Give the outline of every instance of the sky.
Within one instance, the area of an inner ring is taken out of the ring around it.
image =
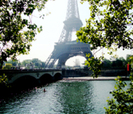
[[[40,12],[36,11],[33,14],[31,18],[32,22],[43,27],[43,31],[40,33],[36,35],[36,40],[32,42],[32,46],[28,55],[21,55],[17,57],[18,60],[22,62],[23,60],[37,58],[44,62],[45,62],[54,49],[54,46],[56,42],[58,42],[60,35],[64,25],[63,22],[64,20],[65,22],[67,7],[67,0],[54,0],[56,1],[51,0],[46,3],[45,8],[44,10]],[[86,24],[85,20],[89,18],[89,4],[86,2],[83,4],[80,3],[80,0],[78,0],[78,5],[80,18],[83,24],[84,27]],[[81,66],[83,62],[84,64],[85,59],[84,57],[78,56],[76,57],[70,58],[66,63],[66,65],[73,66],[75,63],[76,59],[78,59],[80,60],[80,64]],[[132,52],[128,50],[124,51],[120,50],[115,53],[121,57],[126,57],[126,54],[133,54],[133,52]],[[100,53],[95,54],[95,56],[99,57],[102,53],[106,53],[106,50],[104,49],[100,51],[98,52]],[[77,32],[74,32],[72,36],[73,36],[72,40],[76,40],[76,36],[75,33]],[[45,14],[44,19],[39,18],[40,13],[41,14]],[[109,59],[109,56],[105,55],[105,57]],[[94,53],[93,51],[92,53]]]

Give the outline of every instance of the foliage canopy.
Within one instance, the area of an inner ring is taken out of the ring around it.
[[[98,49],[99,47],[101,48],[105,48],[109,49],[112,48],[112,45],[116,45],[118,47],[113,50],[116,50],[121,47],[124,49],[132,49],[133,47],[133,41],[132,37],[133,33],[133,29],[130,28],[133,26],[133,2],[132,0],[81,0],[81,2],[85,1],[89,1],[88,2],[90,5],[89,10],[90,8],[90,18],[86,21],[86,25],[85,27],[81,27],[80,29],[76,34],[78,38],[77,39],[78,41],[88,43],[89,41],[91,50]],[[99,66],[100,69],[101,67],[102,61],[104,57],[102,54],[101,57],[97,58],[90,58],[87,62],[86,60],[86,65],[90,66],[89,63],[96,60],[99,61],[96,66]],[[96,69],[98,68],[91,68],[92,71],[93,69],[94,74],[97,74],[101,72]],[[112,54],[112,51],[110,51],[109,54]],[[96,75],[95,75],[96,77],[98,76]]]
[[[35,36],[37,33],[42,31],[42,27],[36,27],[38,26],[34,23],[31,23],[30,20],[22,18],[22,15],[26,16],[30,16],[36,8],[39,12],[40,11],[44,8],[44,6],[47,0],[1,0],[0,3],[0,67],[2,68],[3,61],[6,61],[8,57],[15,59],[16,56],[22,54],[27,54],[30,49],[31,43],[34,39],[35,41]]]

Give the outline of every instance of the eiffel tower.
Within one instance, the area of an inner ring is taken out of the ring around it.
[[[60,68],[61,68],[62,65],[65,65],[65,62],[70,58],[74,56],[80,55],[86,58],[87,60],[86,53],[90,53],[91,57],[90,55],[91,58],[92,54],[90,50],[90,46],[89,44],[73,41],[71,41],[72,33],[74,31],[80,30],[78,29],[83,25],[81,20],[80,20],[78,8],[77,0],[68,0],[67,11],[66,18],[64,22],[64,26],[61,33],[59,40],[54,47],[54,49],[53,51],[47,59],[45,63],[45,67],[48,68],[53,68],[55,64],[55,63],[58,59],[58,62],[57,67]]]

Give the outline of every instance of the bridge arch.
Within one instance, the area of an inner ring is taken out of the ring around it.
[[[83,63],[85,62],[85,60],[87,60],[87,58],[85,56],[77,55],[77,56],[74,56],[67,59],[65,63],[66,66],[69,66],[70,65],[70,66],[78,65],[79,64],[80,66],[83,65]],[[71,65],[70,65],[71,64]]]
[[[54,76],[54,80],[56,81],[62,79],[62,74],[60,73],[56,73]]]
[[[36,79],[36,74],[32,73],[19,73],[15,74],[12,78],[12,76],[9,77],[11,77],[9,81],[9,83],[12,83],[18,79],[22,77],[29,76],[30,76]]]
[[[53,78],[50,74],[46,73],[47,74],[43,74],[39,79],[39,81],[42,85],[43,84],[49,83],[53,81]]]
[[[92,57],[93,56],[90,49],[90,45],[88,42],[87,44],[85,43],[73,41],[68,41],[70,42],[57,43],[54,48],[54,52],[53,50],[52,55],[50,55],[46,62],[46,67],[49,68],[53,68],[55,63],[56,63],[57,59],[58,61],[57,67],[59,68],[63,65],[65,65],[66,60],[74,56],[80,55],[85,57],[86,59],[86,53],[90,53],[90,57]]]
[[[67,53],[65,54],[60,55],[58,63],[58,66],[61,66],[66,64],[67,60],[71,59],[71,58],[79,56],[85,58],[87,60],[89,58],[86,57],[86,53],[82,53],[72,54],[71,56]],[[65,57],[64,58],[64,56],[65,56]]]
[[[14,85],[14,87],[19,89],[26,88],[33,87],[38,85],[38,82],[36,78],[30,75],[25,75],[23,76],[22,76],[18,78],[16,78],[12,84],[13,87]]]

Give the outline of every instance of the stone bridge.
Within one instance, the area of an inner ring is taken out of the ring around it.
[[[28,84],[32,84],[30,83],[34,84],[38,82],[39,83],[47,83],[51,81],[55,81],[61,79],[62,79],[62,71],[58,69],[54,69],[42,70],[30,70],[26,69],[28,70],[0,70],[0,75],[6,74],[5,75],[7,76],[9,84],[15,84],[13,83],[23,84],[23,85],[27,83]]]

